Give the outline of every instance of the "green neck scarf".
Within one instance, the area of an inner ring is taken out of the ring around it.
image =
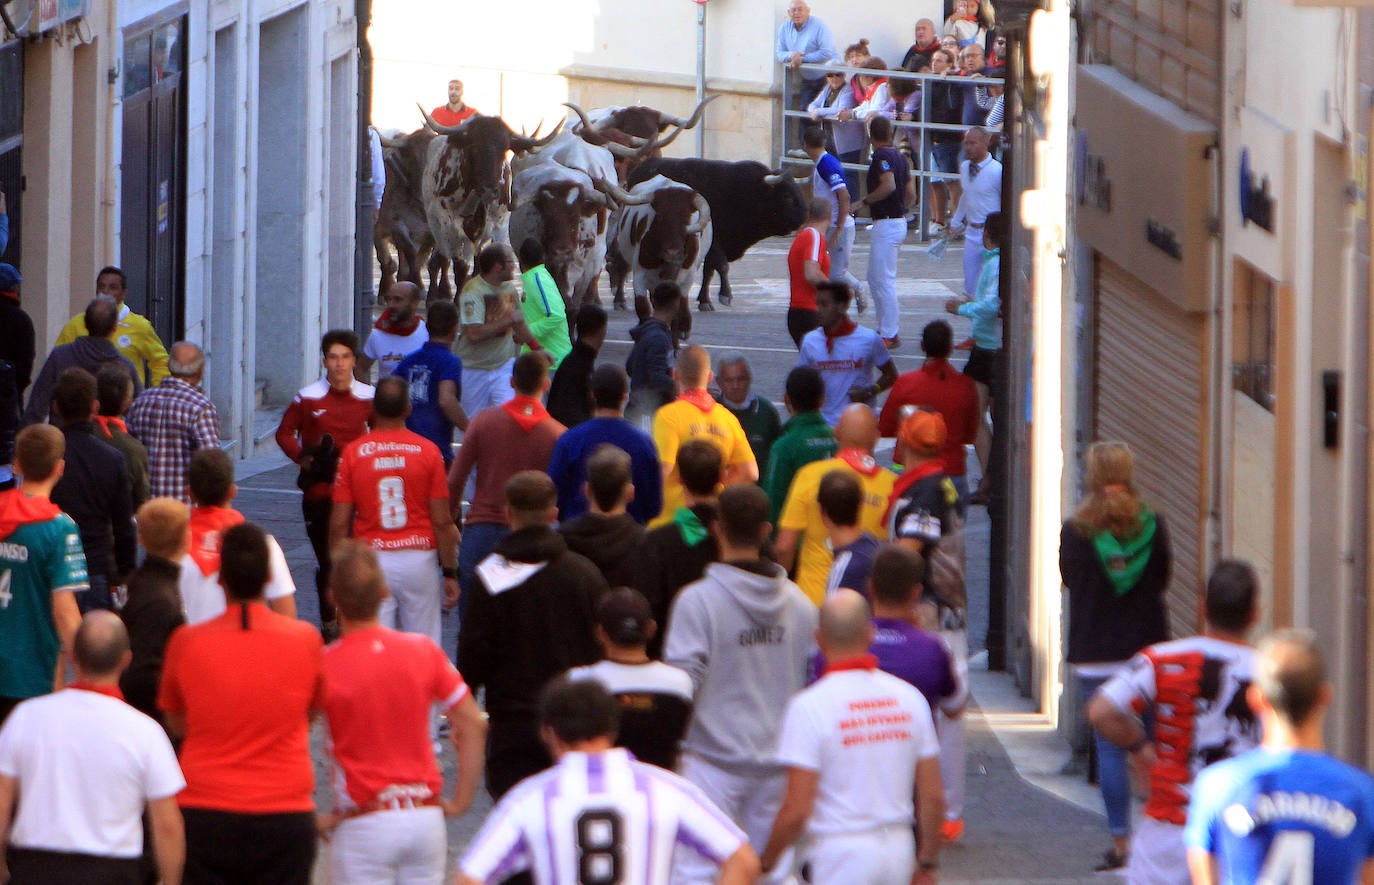
[[[680,507],[675,513],[672,520],[679,530],[685,544],[689,547],[695,547],[708,537],[708,531],[694,512],[687,507]]]
[[[1150,558],[1157,525],[1155,514],[1151,511],[1146,510],[1141,513],[1139,530],[1131,539],[1123,540],[1106,531],[1097,534],[1093,540],[1096,551],[1112,583],[1115,594],[1122,597],[1137,584]]]

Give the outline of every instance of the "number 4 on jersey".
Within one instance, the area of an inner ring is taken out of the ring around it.
[[[1314,858],[1314,834],[1303,831],[1282,831],[1275,837],[1266,855],[1264,864],[1256,881],[1256,885],[1312,885]]]
[[[11,586],[12,578],[10,570],[6,569],[3,573],[0,573],[0,609],[7,609],[13,596]]]

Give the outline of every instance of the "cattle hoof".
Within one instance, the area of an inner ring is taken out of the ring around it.
[[[732,295],[725,293],[718,293],[718,299],[721,304],[728,307],[732,305],[733,300]]]
[[[628,309],[626,301],[624,298],[616,298],[613,302],[613,310],[625,311]]]
[[[708,301],[702,301],[698,303],[698,310],[701,312],[714,312],[715,309],[712,303]]]

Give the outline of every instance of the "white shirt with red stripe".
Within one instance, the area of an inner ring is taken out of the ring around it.
[[[903,680],[877,669],[877,658],[871,655],[832,664],[818,682],[794,696],[788,705],[779,740],[778,760],[781,764],[818,772],[817,795],[808,830],[817,836],[859,833],[885,826],[907,824],[913,820],[913,787],[918,761],[938,757],[939,747],[929,705],[919,691]]]
[[[367,542],[377,551],[435,549],[436,535],[429,513],[430,500],[449,498],[446,474],[441,453],[433,442],[406,429],[373,431],[349,444],[343,451],[335,480],[333,502],[352,504],[354,509],[353,536]]]
[[[431,738],[431,706],[437,703],[442,710],[450,710],[468,696],[470,690],[441,648],[425,635],[401,632],[380,626],[350,633],[324,650],[324,711],[329,731],[329,744],[333,768],[332,784],[336,811],[364,807],[375,801],[396,801],[401,808],[441,796],[442,780]]]

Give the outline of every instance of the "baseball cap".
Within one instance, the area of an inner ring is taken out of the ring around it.
[[[945,422],[941,415],[936,412],[923,409],[918,409],[902,421],[897,437],[910,451],[921,456],[931,457],[940,453],[947,439],[947,430]]]
[[[22,282],[22,277],[17,268],[10,264],[6,263],[0,263],[0,291],[14,292]]]
[[[653,619],[648,601],[639,591],[626,587],[611,589],[601,600],[596,609],[596,622],[606,633],[608,638],[617,645],[633,646],[646,644],[650,636],[648,626]]]

